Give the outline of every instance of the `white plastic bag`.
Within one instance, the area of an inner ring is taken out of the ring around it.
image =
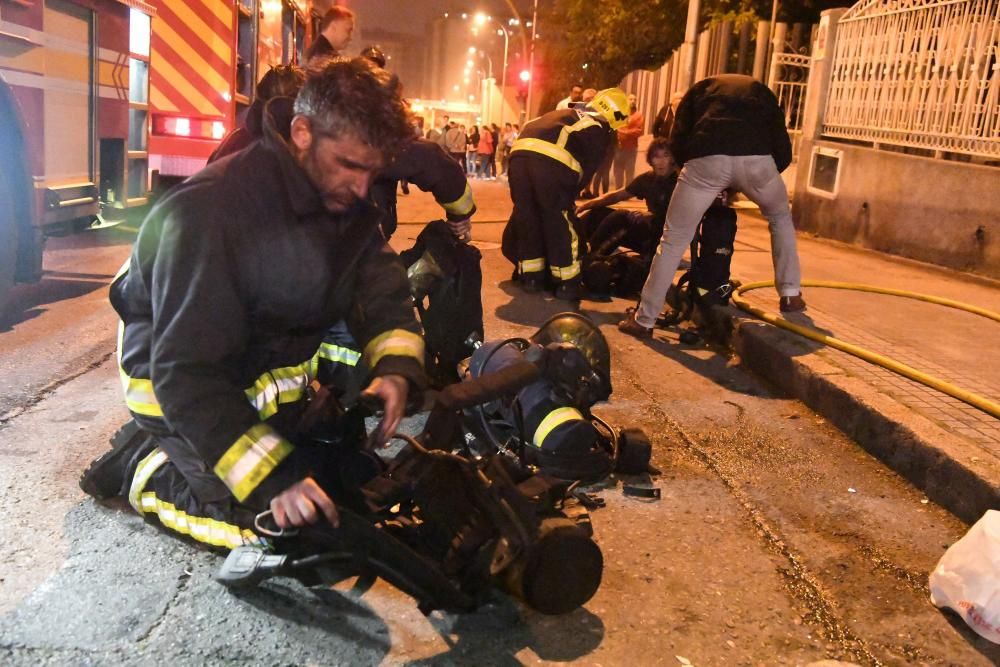
[[[990,641],[1000,644],[1000,511],[989,510],[964,536],[947,550],[930,576],[929,581],[932,603],[939,607],[949,607],[958,613],[973,630]]]

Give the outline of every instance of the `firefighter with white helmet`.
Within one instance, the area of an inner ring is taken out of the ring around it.
[[[548,278],[554,286],[556,298],[573,300],[579,297],[580,271],[578,239],[569,216],[582,183],[588,182],[604,156],[610,142],[615,139],[615,131],[628,121],[629,107],[626,94],[618,88],[601,90],[585,108],[556,110],[527,123],[511,150],[509,176],[513,210],[503,237],[503,254],[516,265],[516,277],[523,290],[530,293],[541,292]]]

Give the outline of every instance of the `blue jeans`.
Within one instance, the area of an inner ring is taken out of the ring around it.
[[[477,175],[481,178],[486,178],[490,176],[491,168],[491,154],[477,154],[478,162],[478,166]]]

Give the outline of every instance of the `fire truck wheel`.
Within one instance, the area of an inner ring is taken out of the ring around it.
[[[11,294],[13,288],[16,263],[17,241],[13,206],[5,205],[0,207],[0,323],[4,322],[6,318]],[[13,193],[7,174],[0,170],[0,202],[13,202]]]

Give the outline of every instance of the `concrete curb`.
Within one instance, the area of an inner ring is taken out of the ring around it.
[[[1000,508],[1000,465],[975,446],[827,362],[814,353],[816,344],[792,333],[751,318],[734,307],[714,307],[708,323],[740,357],[744,365],[810,407],[925,493],[927,497],[971,525],[988,510]]]

